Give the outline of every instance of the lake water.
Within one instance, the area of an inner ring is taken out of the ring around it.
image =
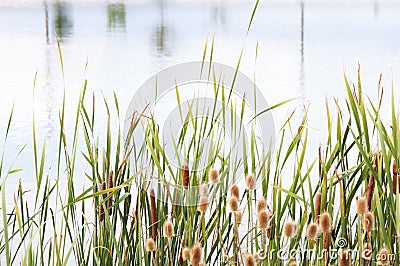
[[[324,140],[325,98],[344,97],[343,69],[347,70],[351,80],[356,81],[357,63],[361,64],[363,82],[368,95],[376,99],[379,74],[383,74],[383,84],[388,93],[391,86],[391,79],[399,80],[400,66],[400,3],[393,1],[328,1],[261,1],[248,36],[246,32],[254,1],[161,1],[0,1],[0,135],[4,136],[9,114],[14,104],[14,114],[10,137],[6,146],[7,162],[11,164],[19,148],[28,143],[26,150],[31,151],[32,111],[34,107],[39,141],[47,140],[49,159],[54,154],[59,132],[59,111],[61,107],[64,83],[66,89],[67,131],[72,129],[77,99],[84,77],[88,77],[88,96],[94,91],[99,101],[103,95],[111,101],[113,91],[119,96],[120,109],[123,115],[135,90],[151,75],[168,66],[178,63],[201,59],[207,38],[209,47],[215,33],[214,61],[235,66],[243,46],[244,51],[240,70],[252,78],[255,72],[257,84],[271,106],[288,98],[299,97],[296,101],[273,112],[277,129],[293,109],[311,106],[309,123],[312,130],[312,149]],[[26,173],[17,176],[31,182],[32,153],[26,151],[16,162],[17,168],[24,168]],[[63,81],[57,48],[56,33],[60,40],[64,57],[65,77]],[[98,108],[98,128],[104,127],[104,108]],[[37,77],[34,98],[33,85],[36,71]],[[48,172],[56,166],[49,162]],[[85,73],[85,62],[89,65]],[[16,177],[9,182],[16,183]],[[257,45],[258,55],[255,63]]]

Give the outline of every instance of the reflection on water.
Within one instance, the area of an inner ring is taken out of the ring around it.
[[[120,29],[125,30],[126,26],[126,8],[124,3],[117,2],[115,3],[108,3],[107,6],[107,12],[108,24],[107,24],[109,29]]]
[[[54,12],[55,10],[54,19],[54,29],[58,36],[61,42],[62,40],[71,36],[73,28],[73,20],[71,19],[70,12],[70,5],[62,1],[58,1],[54,3]]]
[[[157,53],[158,55],[162,55],[166,56],[170,53],[169,52],[166,46],[167,38],[168,38],[169,30],[164,21],[164,0],[160,0],[158,1],[159,13],[159,23],[156,25],[155,30],[154,37]]]

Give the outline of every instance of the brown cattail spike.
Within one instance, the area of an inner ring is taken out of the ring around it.
[[[198,207],[198,211],[202,213],[205,213],[208,207],[208,197],[206,196],[201,196],[199,202]]]
[[[330,233],[325,233],[324,238],[324,250],[329,250],[330,246]]]
[[[190,249],[186,247],[184,249],[183,247],[182,253],[182,257],[184,261],[186,261],[190,259]]]
[[[317,193],[315,196],[314,208],[315,218],[317,222],[319,219],[321,207],[321,197],[322,197],[321,193]]]
[[[255,266],[255,260],[253,256],[254,255],[249,254],[245,257],[245,261],[244,265],[247,266]]]
[[[218,183],[219,173],[218,175],[218,170],[214,168],[212,168],[211,170],[210,168],[209,177],[209,181],[213,184],[214,184]]]
[[[199,264],[201,261],[202,248],[200,244],[196,244],[192,247],[190,261],[191,265],[199,265]]]
[[[156,246],[155,242],[153,238],[147,238],[146,241],[146,251],[148,252],[152,252],[156,250]]]
[[[104,208],[102,203],[101,201],[99,208],[99,220],[101,223],[104,219]]]
[[[342,250],[342,251],[339,258],[339,266],[350,266],[351,264],[351,253],[346,249],[347,250]]]
[[[237,211],[239,207],[239,203],[237,198],[233,196],[231,196],[228,200],[229,211],[233,213]]]
[[[257,203],[256,207],[257,213],[260,213],[261,211],[266,210],[267,204],[266,205],[266,200],[263,198],[262,198],[258,200]]]
[[[391,261],[390,259],[391,255],[388,250],[388,249],[384,247],[379,250],[378,257],[378,264],[381,265],[388,265],[392,262]]]
[[[240,194],[239,189],[237,185],[233,185],[235,186],[232,186],[231,191],[231,196],[236,197],[238,199],[240,198]]]
[[[185,162],[182,166],[182,180],[183,186],[185,189],[189,189],[188,188],[190,184],[189,166],[187,163],[186,164]]]
[[[374,214],[371,212],[367,212],[364,217],[364,229],[366,232],[370,232],[374,230],[374,222],[375,222],[374,218]]]
[[[163,226],[163,233],[164,237],[170,238],[171,237],[174,235],[174,230],[173,225],[171,221],[167,220],[167,222],[166,220]]]
[[[357,213],[360,215],[362,215],[366,213],[368,209],[367,202],[365,198],[362,197],[357,200]]]
[[[283,231],[283,235],[288,238],[293,238],[297,233],[297,224],[291,221],[287,221],[284,225]]]
[[[400,175],[396,174],[393,174],[392,180],[392,184],[393,192],[394,194],[398,194],[400,191],[400,183],[399,181]]]
[[[372,204],[372,199],[374,187],[374,177],[372,173],[370,173],[369,182],[367,189],[367,198],[368,210],[371,210]]]
[[[307,228],[307,232],[306,237],[307,235],[307,239],[312,240],[318,239],[317,238],[319,234],[319,231],[317,223],[310,223]]]
[[[258,224],[259,228],[266,229],[264,228],[268,228],[269,225],[270,217],[267,211],[265,210],[261,211],[258,215]]]
[[[331,216],[328,212],[324,212],[320,217],[320,222],[319,220],[321,230],[323,233],[327,233],[331,231]]]
[[[150,192],[150,200],[151,216],[152,226],[151,224],[152,230],[152,235],[153,239],[156,239],[157,237],[158,232],[157,227],[158,220],[157,215],[156,202],[154,190],[151,187]]]
[[[246,177],[246,186],[248,190],[254,190],[256,187],[256,179],[254,175],[252,174],[248,174]]]

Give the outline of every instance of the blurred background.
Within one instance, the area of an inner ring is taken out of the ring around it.
[[[8,117],[14,104],[14,115],[11,135],[6,148],[11,156],[27,143],[27,149],[31,151],[32,111],[35,110],[38,135],[39,140],[46,140],[51,150],[56,150],[59,131],[59,112],[61,108],[64,86],[66,91],[67,130],[71,130],[74,123],[77,101],[84,78],[88,79],[88,99],[93,91],[100,100],[102,95],[111,101],[113,92],[118,96],[122,118],[132,96],[137,88],[151,75],[170,65],[193,60],[201,60],[206,42],[210,49],[212,40],[215,35],[213,60],[235,67],[243,47],[243,55],[240,70],[255,80],[270,106],[286,99],[296,97],[296,101],[273,112],[277,130],[287,116],[295,109],[310,108],[309,126],[314,129],[311,144],[316,146],[324,139],[325,125],[325,99],[340,98],[346,94],[343,79],[343,70],[347,72],[351,81],[356,81],[357,69],[359,63],[366,95],[376,100],[379,76],[382,72],[385,96],[389,96],[393,78],[397,92],[400,67],[400,2],[375,0],[359,1],[260,1],[250,32],[246,35],[248,25],[255,1],[249,0],[210,0],[100,1],[33,1],[7,0],[0,3],[0,135],[4,135]],[[57,48],[57,35],[61,43],[64,61],[65,79],[62,74]],[[32,154],[27,152],[21,159],[23,168],[30,167]],[[101,129],[107,121],[99,118],[97,126]],[[97,112],[98,116],[105,115],[104,111]],[[35,72],[37,77],[33,95]]]

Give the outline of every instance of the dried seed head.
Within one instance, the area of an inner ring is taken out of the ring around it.
[[[236,197],[238,199],[240,198],[240,194],[239,189],[237,185],[233,185],[235,186],[232,186],[231,191],[231,196]]]
[[[261,228],[268,228],[269,223],[270,219],[270,217],[266,210],[261,211],[258,215],[258,227]]]
[[[249,254],[245,257],[245,261],[244,265],[247,266],[255,266],[255,260],[253,256],[254,255]]]
[[[151,216],[152,226],[151,224],[152,230],[152,235],[153,239],[156,239],[158,234],[157,227],[158,220],[156,207],[156,203],[154,189],[151,188],[150,191],[150,200]]]
[[[307,233],[307,238],[310,240],[315,240],[319,235],[319,229],[317,223],[313,223],[315,222],[308,224]]]
[[[235,220],[236,224],[241,224],[242,218],[242,212],[239,211],[235,211]]]
[[[364,230],[368,232],[370,232],[374,230],[374,214],[371,212],[367,212],[364,217]]]
[[[296,261],[293,261],[289,263],[289,266],[297,266],[297,265]]]
[[[371,260],[372,258],[372,244],[369,242],[365,242],[363,245],[362,254],[362,258],[364,258],[366,260]]]
[[[190,259],[190,249],[188,247],[184,247],[186,248],[183,248],[182,253],[182,257],[184,261],[185,259],[185,261]]]
[[[246,186],[248,190],[254,190],[256,187],[256,179],[254,175],[252,174],[248,174],[246,177]]]
[[[315,217],[318,222],[320,214],[321,206],[321,197],[322,197],[321,193],[317,193],[315,196],[314,207]]]
[[[342,250],[342,251],[339,258],[339,266],[350,266],[351,264],[351,253],[346,249],[347,250]]]
[[[101,223],[104,219],[104,209],[103,204],[101,201],[99,208],[99,220]]]
[[[266,210],[266,205],[267,207],[266,200],[264,198],[260,198],[262,199],[257,200],[257,205],[256,207],[257,213],[260,213],[261,211]]]
[[[291,221],[287,221],[284,225],[283,232],[283,234],[285,237],[292,238],[297,234],[297,224],[295,222]]]
[[[196,244],[192,247],[191,252],[190,261],[191,265],[199,265],[199,264],[201,260],[202,248],[200,244]]]
[[[189,169],[189,165],[186,163],[185,162],[182,166],[182,179],[183,187],[186,189],[188,189],[190,180]]]
[[[321,229],[321,230],[323,233],[327,233],[331,231],[331,216],[328,212],[324,212],[320,217],[320,221],[319,221]]]
[[[396,164],[396,160],[393,161],[392,169],[393,175],[397,175],[398,173],[397,165]]]
[[[147,238],[146,241],[146,251],[148,252],[152,252],[156,250],[156,246],[155,242],[153,238]]]
[[[232,212],[233,212],[237,211],[239,207],[239,203],[237,198],[233,196],[231,196],[228,200],[229,211]]]
[[[391,255],[390,254],[387,248],[384,247],[379,250],[377,260],[378,258],[378,264],[381,265],[389,265],[391,261],[390,260]]]
[[[199,201],[198,208],[197,208],[199,212],[204,213],[205,213],[208,207],[209,201],[208,202],[208,197],[206,196],[201,196]]]
[[[212,184],[216,184],[218,182],[219,174],[217,169],[213,168],[211,170],[210,168],[209,176],[209,180]]]
[[[364,214],[368,211],[367,202],[365,198],[362,197],[357,200],[357,212],[359,215],[363,215]]]
[[[171,221],[167,220],[167,222],[166,220],[163,226],[163,233],[164,237],[170,238],[171,237],[174,235],[174,230],[173,225]]]

